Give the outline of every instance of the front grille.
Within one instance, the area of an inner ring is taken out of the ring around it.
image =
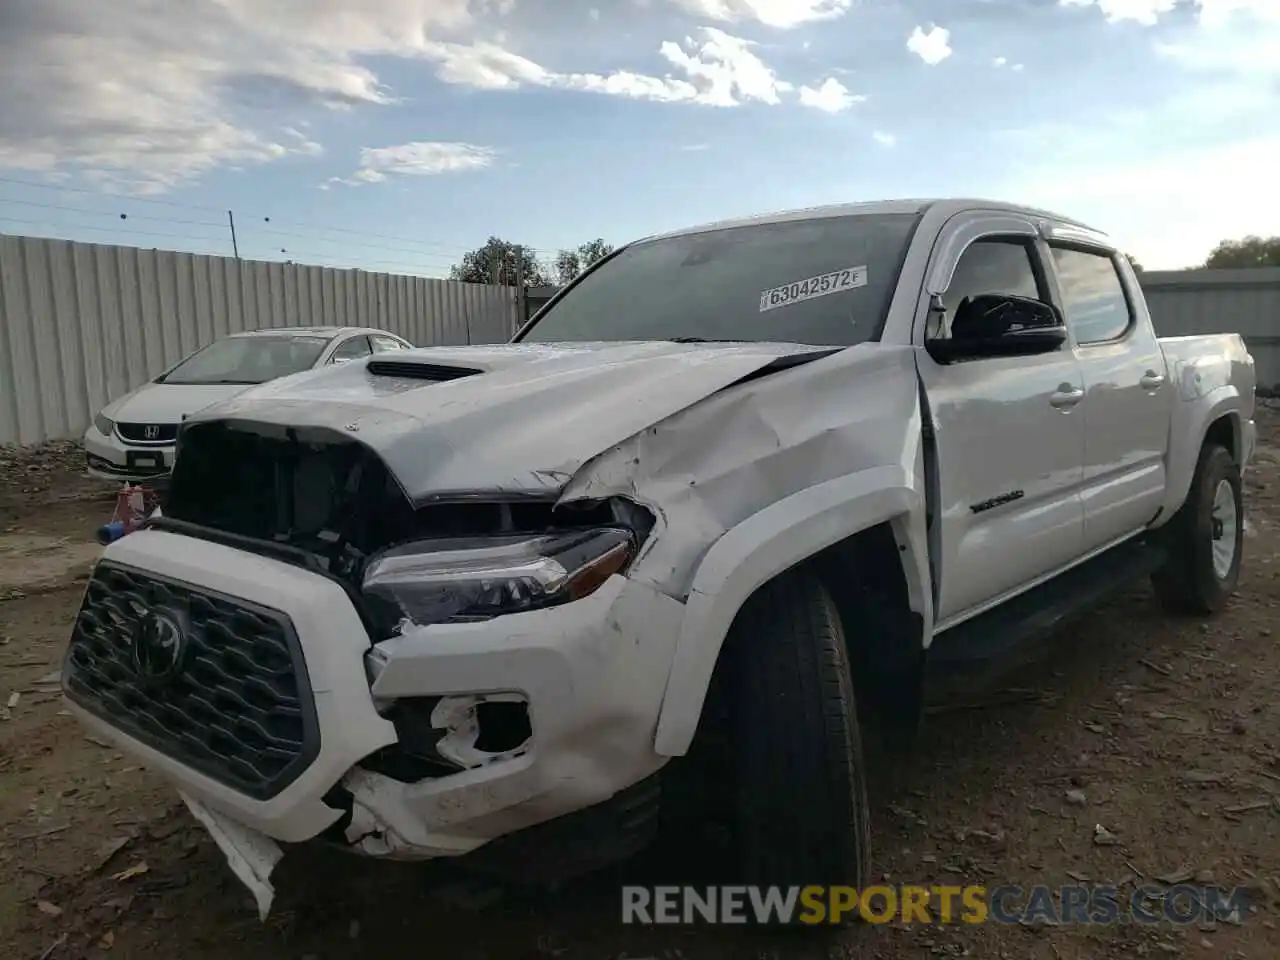
[[[281,612],[108,561],[101,561],[93,571],[77,618],[63,668],[63,688],[70,699],[140,741],[219,782],[261,801],[276,795],[305,770],[319,753],[319,731],[304,661],[291,620]],[[178,655],[168,660],[153,647],[138,647],[140,633],[157,624],[156,615],[179,628],[186,641],[177,646]]]
[[[130,442],[145,443],[169,444],[175,442],[179,428],[177,424],[158,424],[128,423],[118,422],[115,427],[121,438]],[[154,435],[148,433],[149,430],[154,431]]]

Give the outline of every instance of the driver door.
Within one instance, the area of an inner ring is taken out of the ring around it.
[[[1060,570],[1078,558],[1082,548],[1084,425],[1076,407],[1083,395],[1082,371],[1071,349],[1032,356],[981,358],[942,364],[920,349],[918,367],[932,423],[937,457],[936,505],[931,540],[937,553],[937,629],[944,629]],[[945,312],[933,315],[926,336],[948,336],[955,309],[967,295],[1002,294],[1050,300],[1039,246],[1028,224],[1027,234],[982,236],[967,245],[959,255],[943,300]]]

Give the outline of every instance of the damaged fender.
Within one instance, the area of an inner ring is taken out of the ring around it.
[[[912,486],[910,474],[898,467],[886,466],[829,481],[786,498],[729,531],[708,551],[694,579],[674,656],[655,737],[655,752],[668,757],[686,754],[694,736],[719,652],[739,609],[757,588],[800,562],[853,535],[885,521],[898,521],[895,525],[911,595],[928,603],[920,562],[927,554],[923,522],[913,523],[907,518],[923,516],[921,493]]]
[[[925,480],[920,397],[913,350],[878,344],[857,346],[788,369],[740,382],[646,429],[588,462],[566,487],[561,502],[621,496],[647,506],[658,519],[627,577],[688,604],[668,678],[656,739],[656,752],[667,757],[685,753],[691,740],[721,645],[740,604],[762,583],[821,550],[877,523],[889,520],[900,548],[910,605],[923,618],[926,638],[933,622],[925,526]]]

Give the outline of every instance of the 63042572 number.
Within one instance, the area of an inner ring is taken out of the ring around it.
[[[865,286],[868,281],[866,265],[844,268],[775,287],[761,292],[759,299],[759,308],[761,312]]]

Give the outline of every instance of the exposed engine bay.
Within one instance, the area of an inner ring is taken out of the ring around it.
[[[162,513],[152,525],[218,541],[301,565],[341,582],[352,595],[376,642],[394,632],[396,611],[387,611],[373,593],[362,589],[377,561],[393,559],[402,545],[417,544],[413,552],[455,555],[468,547],[517,542],[532,537],[609,529],[622,530],[637,547],[654,525],[650,512],[622,497],[557,504],[555,498],[455,499],[433,502],[415,507],[379,457],[360,442],[325,428],[290,428],[217,420],[185,428],[180,439],[182,456],[175,468]]]

